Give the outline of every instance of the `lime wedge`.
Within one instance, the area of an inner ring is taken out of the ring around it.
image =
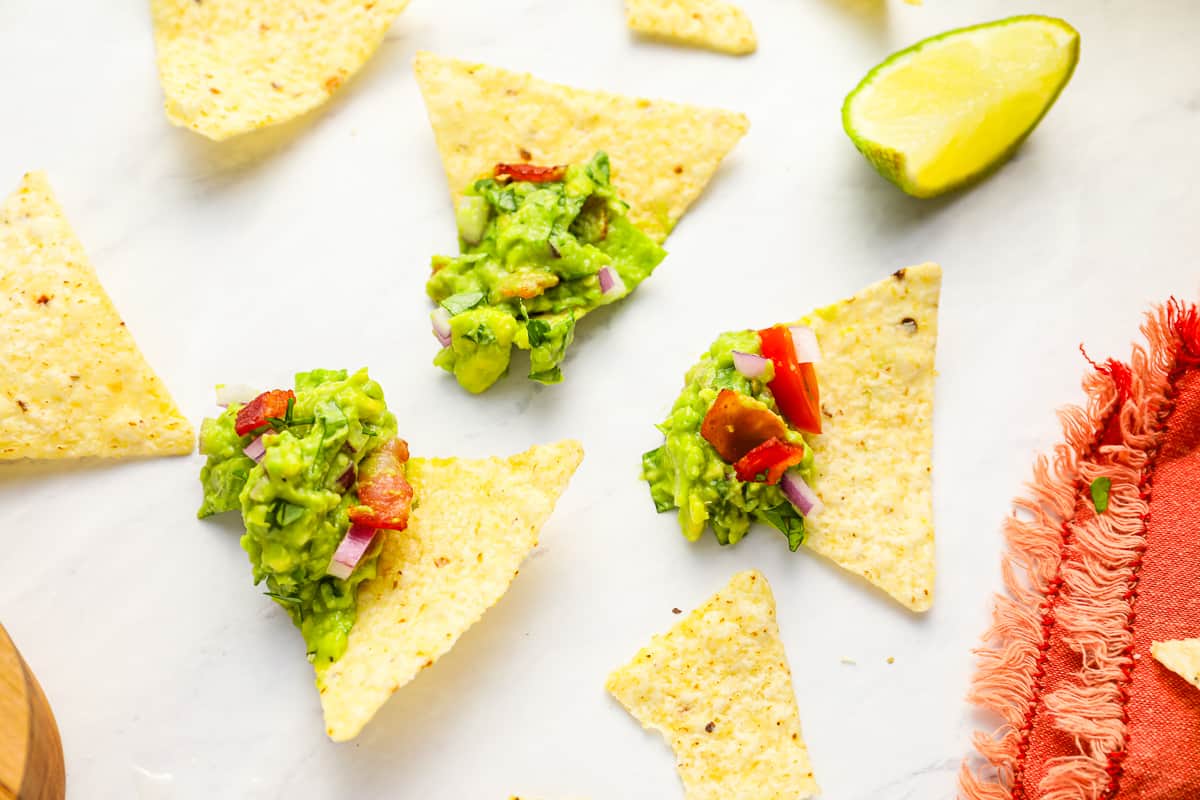
[[[1071,77],[1078,60],[1079,33],[1062,19],[1032,15],[1018,16],[943,33],[898,52],[873,69],[847,97],[842,110],[844,128],[856,146],[883,176],[914,197],[931,197],[977,180],[1002,164],[1037,125]]]

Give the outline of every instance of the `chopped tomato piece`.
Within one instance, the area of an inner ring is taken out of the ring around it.
[[[814,366],[810,363],[798,363],[790,331],[786,326],[777,325],[759,332],[762,355],[770,359],[774,367],[774,378],[768,385],[783,416],[797,429],[806,432],[820,434],[821,422],[818,386]]]
[[[763,442],[773,438],[784,438],[788,431],[783,420],[760,403],[729,389],[722,389],[706,414],[701,426],[701,434],[727,463],[733,464]]]
[[[774,485],[779,481],[786,470],[802,461],[805,456],[805,448],[773,437],[751,450],[734,464],[738,479],[742,481],[754,481]],[[765,472],[765,478],[760,478]]]
[[[408,445],[403,439],[395,438],[386,442],[363,460],[359,467],[357,489],[360,504],[349,509],[347,514],[353,523],[380,529],[403,530],[407,527],[413,495],[413,490],[406,477],[405,464],[409,457]]]
[[[494,173],[495,177],[507,176],[516,181],[539,183],[561,181],[565,174],[566,166],[539,166],[527,164],[509,164],[501,163],[496,165]]]
[[[235,431],[239,436],[243,436],[268,425],[270,418],[282,419],[286,416],[288,407],[290,401],[294,402],[295,396],[293,390],[271,390],[261,394],[242,407],[238,412],[235,423]]]

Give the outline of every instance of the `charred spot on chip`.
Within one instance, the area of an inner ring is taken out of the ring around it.
[[[338,89],[341,84],[341,76],[334,75],[326,79],[323,85],[326,91],[332,93]]]
[[[27,412],[28,410],[27,404],[19,398],[16,402],[20,408],[22,412]]]
[[[675,174],[682,174],[682,173],[684,169],[682,165],[676,165],[673,170]]]
[[[528,162],[532,160],[532,153],[528,150],[523,147],[521,147],[518,152],[520,157],[523,161]]]
[[[715,729],[715,723],[711,721],[705,726],[705,732],[712,734]]]
[[[893,273],[893,277],[899,280],[904,280],[906,277],[907,268],[901,268]]]
[[[911,317],[906,317],[901,320],[900,325],[902,327],[910,334],[915,334],[919,328],[917,321]]]
[[[45,305],[49,303],[52,298],[51,296],[44,294],[40,294],[36,301],[38,305]]]

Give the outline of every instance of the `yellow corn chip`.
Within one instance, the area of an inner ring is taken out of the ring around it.
[[[757,42],[751,21],[742,9],[723,0],[625,0],[627,25],[639,33],[736,55],[752,53],[756,50]]]
[[[925,611],[932,605],[935,569],[931,463],[934,369],[941,270],[936,264],[905,268],[844,301],[818,311],[803,321],[815,331],[823,354],[816,367],[821,398],[823,434],[808,438],[816,457],[815,490],[825,503],[824,512],[806,523],[808,547],[876,585],[914,611]]]
[[[193,449],[194,433],[156,374],[151,370],[101,285],[43,174],[30,172],[0,210],[0,376],[0,460],[187,454]]]
[[[318,669],[317,678],[328,734],[335,742],[353,739],[391,695],[443,655],[504,594],[525,558],[537,544],[539,531],[583,457],[579,443],[568,441],[537,447],[507,459],[412,459],[407,475],[415,490],[415,505],[408,529],[399,533],[386,533],[376,578],[362,584],[358,597],[358,616],[344,655],[331,665]]]
[[[803,800],[818,794],[801,728],[790,672],[776,622],[774,599],[766,579],[756,571],[735,574],[729,584],[664,635],[657,635],[631,662],[609,676],[607,688],[645,728],[659,731],[673,747],[688,800]]]
[[[742,114],[663,101],[654,101],[564,86],[490,66],[467,63],[422,52],[416,56],[416,72],[455,203],[472,182],[493,170],[497,163],[528,162],[544,165],[578,163],[602,149],[611,157],[613,183],[622,199],[631,205],[630,219],[649,235],[661,242],[710,180],[721,161],[748,129],[748,120]]]
[[[378,47],[397,16],[404,10],[409,0],[201,0],[151,0],[160,79],[166,96],[166,113],[171,122],[216,140],[290,120],[322,104],[365,63]]]
[[[1152,643],[1151,650],[1153,657],[1166,667],[1179,675],[1193,685],[1200,689],[1200,638],[1178,640]]]

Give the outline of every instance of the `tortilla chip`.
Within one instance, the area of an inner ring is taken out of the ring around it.
[[[742,9],[722,0],[625,0],[627,25],[634,31],[647,35],[736,55],[752,53],[757,49],[757,40],[750,19]]]
[[[821,515],[807,522],[806,546],[849,571],[862,576],[914,611],[925,611],[932,606],[935,570],[931,461],[934,370],[941,268],[933,263],[903,269],[842,302],[818,311],[803,321],[816,332],[823,358],[816,366],[821,398],[823,434],[807,438],[816,455],[815,489],[826,505]]]
[[[538,543],[538,533],[583,457],[582,447],[573,440],[537,447],[507,459],[412,459],[407,475],[415,490],[415,507],[407,530],[386,535],[376,578],[360,586],[358,619],[350,633],[346,653],[331,665],[318,669],[317,678],[328,734],[335,742],[353,739],[393,693],[441,657],[507,590],[523,560]]]
[[[1166,667],[1179,675],[1194,686],[1200,689],[1200,638],[1186,639],[1152,643],[1151,650],[1153,657]]]
[[[774,597],[765,578],[756,571],[735,574],[729,584],[664,635],[657,635],[631,662],[609,676],[607,688],[645,728],[659,731],[673,747],[688,800],[803,800],[819,793],[802,736],[798,710],[785,653],[776,622]]]
[[[408,0],[203,0],[151,0],[160,79],[166,96],[165,108],[169,121],[216,140],[290,120],[322,104],[370,58],[396,18],[408,4]]]
[[[612,163],[612,181],[622,199],[631,205],[630,218],[641,229],[660,243],[706,186],[722,160],[749,128],[748,119],[742,114],[663,101],[654,101],[548,83],[535,77],[480,64],[472,64],[421,52],[416,57],[415,70],[456,205],[465,189],[481,176],[491,173],[497,163],[524,161],[543,165],[577,163],[591,158],[597,150],[607,151]]]
[[[161,455],[190,453],[195,433],[144,358],[104,290],[54,196],[45,175],[31,172],[0,209],[0,372],[4,377],[0,398],[0,460]]]

